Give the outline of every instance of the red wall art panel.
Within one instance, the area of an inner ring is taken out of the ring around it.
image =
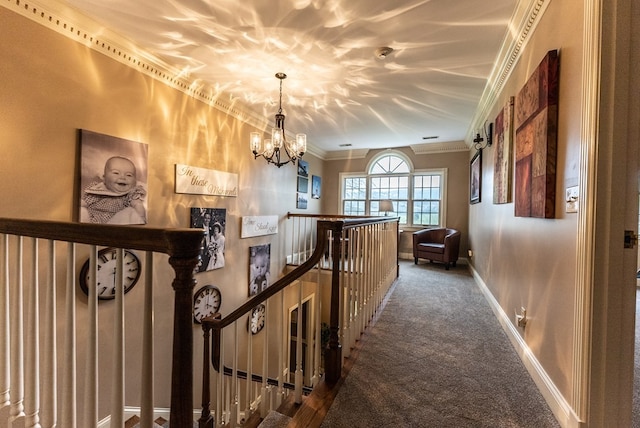
[[[557,130],[558,118],[559,62],[557,50],[551,50],[545,57],[517,95],[515,101],[515,113],[514,117],[515,139],[515,216],[524,217],[555,218]]]

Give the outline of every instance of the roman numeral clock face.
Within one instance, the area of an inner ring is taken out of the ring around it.
[[[117,257],[117,250],[114,248],[106,248],[99,251],[96,261],[97,266],[96,290],[98,299],[113,299],[115,295]],[[122,273],[123,277],[124,292],[127,293],[136,283],[140,276],[141,264],[137,256],[132,252],[128,250],[124,250],[123,269]],[[82,267],[80,274],[80,285],[84,293],[88,295],[91,273],[89,267],[90,261],[88,259]]]

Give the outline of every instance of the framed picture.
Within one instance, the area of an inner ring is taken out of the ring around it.
[[[298,175],[304,177],[308,177],[309,173],[309,165],[307,161],[304,161],[300,159],[298,161]]]
[[[226,239],[225,237],[226,209],[208,208],[191,208],[190,212],[191,224],[191,228],[201,228],[205,231],[205,235],[200,262],[196,268],[196,273],[222,268],[225,264],[225,260],[224,256]]]
[[[559,57],[556,49],[548,52],[516,97],[514,110],[515,150],[515,164],[514,185],[515,193],[514,214],[518,217],[555,218],[556,198],[556,176],[559,91]]]
[[[321,177],[314,175],[312,175],[312,190],[311,197],[314,199],[320,199],[321,191]]]
[[[480,148],[473,157],[470,163],[470,203],[475,204],[481,202],[481,198],[482,160],[482,151]]]
[[[297,201],[296,208],[301,209],[307,209],[308,200],[307,195],[306,193],[297,193]]]
[[[252,246],[249,248],[250,254],[250,264],[249,269],[250,273],[249,292],[249,296],[252,296],[268,288],[270,284],[270,244],[262,244],[264,245]]]
[[[147,175],[148,145],[146,144],[80,129],[81,173],[80,172],[79,221],[85,223],[118,224],[147,224]]]
[[[513,123],[514,97],[509,97],[503,108],[499,113],[495,120],[495,136],[494,165],[493,204],[503,204],[512,202],[512,177],[513,173],[512,169],[513,161]]]
[[[307,193],[308,191],[308,178],[303,177],[299,176],[297,179],[297,191],[303,193]]]

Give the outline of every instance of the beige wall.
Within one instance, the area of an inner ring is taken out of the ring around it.
[[[189,211],[191,207],[223,208],[227,210],[225,268],[197,274],[198,286],[211,283],[222,290],[221,312],[225,315],[245,302],[248,296],[249,246],[271,243],[272,255],[271,276],[278,278],[284,266],[284,234],[286,212],[318,213],[321,200],[310,200],[308,210],[296,210],[296,166],[286,165],[279,169],[253,157],[248,148],[249,133],[254,129],[213,108],[111,59],[10,11],[0,6],[0,98],[1,192],[0,216],[7,217],[72,221],[77,218],[79,147],[78,129],[84,129],[148,144],[148,226],[175,228],[189,227]],[[167,375],[170,371],[170,356],[173,304],[173,293],[169,282],[173,276],[164,257],[155,260],[156,296],[157,401],[158,407],[169,407]],[[174,167],[176,163],[235,173],[240,177],[238,197],[216,197],[178,194],[174,193]],[[277,215],[281,218],[279,234],[240,240],[241,217],[247,215]],[[137,326],[142,302],[142,286],[136,286],[126,297],[128,324]],[[110,301],[100,305],[102,351],[110,349]],[[139,364],[141,340],[136,328],[127,331],[128,364]],[[78,328],[81,341],[86,329],[86,299],[78,289]],[[320,160],[307,154],[311,174],[320,175]],[[194,324],[196,355],[201,355],[201,329]],[[139,392],[127,390],[127,405],[136,404]],[[83,353],[80,349],[78,358],[79,380],[84,370]],[[78,272],[87,253],[85,249],[78,254]],[[109,372],[110,363],[101,360],[102,373]],[[101,404],[100,418],[108,414],[108,409]],[[134,378],[138,370],[133,368],[127,374]],[[109,397],[109,389],[103,389],[100,396]],[[59,284],[64,285],[64,272],[60,272]],[[61,347],[64,337],[59,337]]]
[[[462,234],[460,257],[466,257],[468,237],[469,187],[469,160],[467,152],[454,152],[421,154],[417,155],[408,147],[393,149],[404,153],[411,161],[415,170],[434,168],[447,168],[448,184],[446,215],[446,226],[460,230]],[[384,150],[370,150],[364,158],[325,161],[324,167],[323,189],[322,210],[326,213],[339,213],[341,197],[340,193],[339,172],[366,172],[371,159],[380,154]],[[401,227],[403,231],[400,243],[400,253],[412,253],[412,240],[411,233],[418,229]]]
[[[582,37],[583,12],[581,2],[569,1],[553,1],[549,6],[487,119],[493,121],[508,97],[516,95],[547,52],[553,49],[559,49],[560,65],[560,84],[557,169],[556,186],[556,219],[541,219],[514,217],[514,204],[494,205],[490,197],[469,208],[470,247],[474,250],[473,265],[507,315],[511,315],[524,306],[530,321],[525,330],[519,330],[527,344],[561,393],[569,401],[572,391],[573,331],[573,320],[575,293],[577,214],[565,212],[564,195],[566,187],[578,184],[580,144]],[[494,146],[486,150],[483,166],[482,195],[492,195],[493,165]]]

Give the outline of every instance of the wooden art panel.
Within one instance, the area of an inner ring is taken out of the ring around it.
[[[494,181],[493,204],[503,204],[512,202],[512,195],[513,191],[512,187],[513,155],[513,121],[514,97],[509,97],[508,101],[495,119],[495,135],[496,145],[494,153]]]
[[[515,215],[522,217],[555,218],[557,130],[558,116],[559,62],[557,50],[551,50],[547,54],[516,97],[514,118],[515,140]]]

